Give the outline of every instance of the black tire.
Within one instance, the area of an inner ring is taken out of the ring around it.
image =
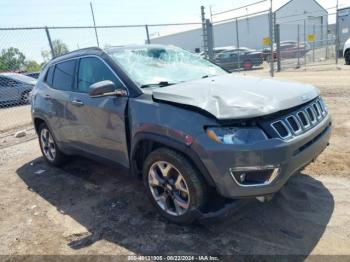
[[[66,158],[66,157],[61,151],[58,147],[54,137],[51,132],[50,130],[45,123],[41,123],[38,129],[38,135],[40,148],[43,156],[46,161],[51,165],[55,166],[59,166],[63,164]],[[55,153],[54,157],[50,159],[45,152],[44,146],[42,141],[41,136],[45,129],[46,130],[47,130],[51,136],[52,138],[52,142],[55,148]]]
[[[347,52],[346,50],[345,57],[345,61],[346,65],[350,65],[350,50],[348,50]]]
[[[198,217],[198,211],[202,209],[206,204],[207,186],[202,177],[185,156],[172,150],[165,148],[161,148],[150,153],[145,162],[143,168],[143,178],[147,193],[152,203],[162,216],[173,223],[182,224],[192,224]],[[189,193],[189,208],[181,215],[171,215],[161,208],[158,204],[153,195],[149,183],[149,172],[152,166],[159,161],[166,161],[172,165],[180,172],[186,183]]]
[[[251,60],[248,60],[244,61],[243,65],[243,69],[246,70],[252,70],[253,66],[254,66],[252,61]]]

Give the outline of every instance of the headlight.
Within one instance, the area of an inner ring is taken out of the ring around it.
[[[206,130],[208,137],[217,142],[223,144],[235,144],[240,145],[247,144],[251,144],[262,141],[267,140],[267,137],[263,131],[259,128],[254,127],[250,128],[227,127],[208,127]]]

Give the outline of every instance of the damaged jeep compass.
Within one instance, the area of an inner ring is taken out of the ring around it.
[[[212,63],[194,54],[173,46],[145,45],[139,46],[112,47],[104,50],[97,48],[81,49],[55,58],[47,64],[40,75],[38,82],[32,93],[32,116],[43,156],[51,165],[62,165],[69,155],[79,155],[110,160],[130,169],[130,173],[142,178],[151,202],[164,217],[173,222],[187,224],[207,215],[212,215],[243,198],[265,200],[280,190],[291,176],[312,161],[327,147],[331,132],[331,117],[317,89],[310,85],[231,74]]]

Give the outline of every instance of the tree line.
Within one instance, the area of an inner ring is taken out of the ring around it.
[[[1,50],[0,55],[0,72],[12,71],[15,72],[36,72],[40,71],[43,66],[50,60],[51,56],[51,52],[47,50],[43,50],[41,53],[43,60],[42,64],[34,60],[30,60],[26,59],[25,55],[17,48],[13,47],[9,47],[9,48]],[[60,40],[57,39],[52,41],[52,45],[56,56],[64,54],[69,52],[67,45]]]

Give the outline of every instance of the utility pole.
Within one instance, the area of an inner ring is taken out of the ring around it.
[[[95,20],[94,13],[93,9],[92,2],[90,2],[90,6],[93,20],[94,27],[95,33],[97,44],[98,48],[100,46],[98,36],[96,25]]]

